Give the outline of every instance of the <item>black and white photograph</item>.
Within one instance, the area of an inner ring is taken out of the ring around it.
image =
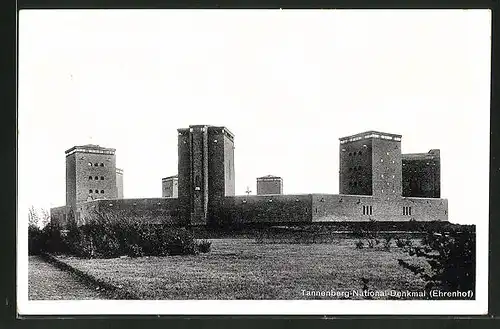
[[[19,11],[18,110],[17,304],[20,315],[74,314],[257,315],[293,315],[486,314],[488,310],[489,166],[491,51],[491,10],[87,10],[23,10]]]

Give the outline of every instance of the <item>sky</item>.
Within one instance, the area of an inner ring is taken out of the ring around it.
[[[441,149],[441,193],[449,202],[449,220],[454,223],[488,225],[490,71],[491,31],[490,12],[485,10],[394,10],[390,11],[334,10],[218,10],[214,11],[168,10],[59,10],[23,11],[19,14],[18,165],[19,215],[22,219],[29,206],[48,208],[65,205],[65,151],[73,146],[91,143],[116,149],[117,167],[124,169],[124,198],[161,197],[161,178],[177,174],[177,129],[197,124],[226,126],[235,136],[236,195],[244,194],[248,186],[255,194],[257,177],[270,174],[282,176],[285,194],[314,193],[338,193],[339,138],[364,131],[375,130],[402,135],[402,153],[415,153]]]

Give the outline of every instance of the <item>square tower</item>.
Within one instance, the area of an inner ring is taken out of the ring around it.
[[[402,193],[401,135],[391,134],[374,131],[369,131],[358,134],[340,138],[340,151],[339,190],[340,194],[365,195],[371,195],[384,198],[401,197]]]
[[[174,176],[170,176],[162,179],[162,197],[165,198],[177,198],[178,196],[178,176],[176,175]]]
[[[116,199],[118,196],[115,149],[102,147],[89,144],[81,146],[75,146],[69,149],[65,152],[66,156],[66,205],[70,207],[74,212],[77,203],[99,199]]]
[[[402,160],[403,196],[408,197],[440,198],[440,149],[432,149],[427,153],[422,153],[402,154]]]
[[[257,177],[257,195],[266,195],[279,194],[283,194],[283,179],[280,177],[269,175],[261,177]]]
[[[202,225],[217,221],[221,209],[224,196],[231,196],[235,194],[234,153],[234,136],[227,128],[204,125],[193,125],[188,128],[178,129],[178,195],[180,207],[180,216],[185,224]]]

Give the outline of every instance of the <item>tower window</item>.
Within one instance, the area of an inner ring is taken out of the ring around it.
[[[104,163],[100,163],[100,166],[103,167],[104,167]]]
[[[98,164],[99,163],[94,163],[94,167],[95,165],[97,168]]]
[[[99,180],[99,177],[97,176],[95,176],[95,180]]]
[[[99,192],[96,188],[95,193],[99,193]]]
[[[92,180],[92,176],[89,176],[89,180]]]
[[[90,188],[89,193],[93,193],[93,189],[92,191]]]
[[[349,156],[352,156],[352,152],[351,153],[350,151]]]
[[[362,152],[360,151],[359,150],[358,155],[362,155]]]
[[[100,194],[104,194],[104,190],[99,191],[102,193]]]
[[[355,188],[357,186],[357,182],[355,180],[354,184]]]
[[[104,176],[101,176],[100,179],[103,180],[104,180]]]

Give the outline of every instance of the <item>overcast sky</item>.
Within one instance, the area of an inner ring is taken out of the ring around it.
[[[20,217],[29,205],[48,208],[65,204],[65,150],[73,146],[90,143],[116,148],[117,166],[124,169],[124,198],[161,197],[161,178],[177,173],[177,129],[195,124],[223,125],[235,134],[236,194],[243,194],[248,186],[255,192],[256,177],[271,174],[283,177],[285,193],[338,193],[339,137],[370,130],[402,134],[402,153],[425,152],[433,148],[441,149],[441,196],[449,199],[449,214],[451,222],[488,224],[490,53],[490,11],[459,10],[453,11],[338,11],[333,10],[285,11],[218,10],[214,11],[133,11],[62,11],[20,11],[19,30],[19,191]]]

